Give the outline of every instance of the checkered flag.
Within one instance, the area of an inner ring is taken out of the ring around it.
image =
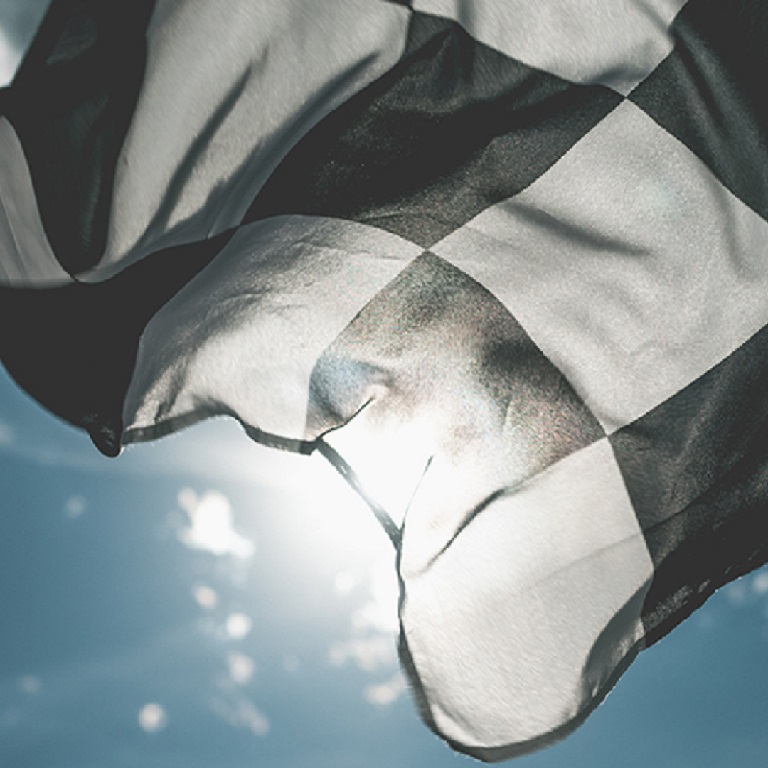
[[[86,430],[103,453],[115,456],[124,444],[152,440],[213,415],[231,415],[259,442],[279,448],[326,455],[369,502],[397,547],[401,595],[400,655],[425,722],[455,748],[484,760],[502,760],[548,744],[575,728],[603,698],[638,652],[664,635],[724,584],[768,560],[766,548],[768,310],[768,105],[761,76],[768,64],[768,12],[758,0],[419,0],[409,3],[378,0],[229,0],[223,5],[194,0],[55,0],[12,86],[0,96],[0,355],[17,382],[57,415]]]

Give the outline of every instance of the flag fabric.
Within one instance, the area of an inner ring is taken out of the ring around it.
[[[768,10],[756,0],[504,0],[324,0],[54,1],[11,87],[0,93],[0,356],[18,383],[55,414],[84,429],[107,456],[215,415],[231,415],[264,445],[330,457],[389,523],[401,582],[399,654],[424,721],[456,749],[487,761],[506,759],[551,743],[582,723],[640,651],[670,631],[719,587],[768,560],[768,399],[764,394],[768,360],[768,105],[761,80],[768,64]]]

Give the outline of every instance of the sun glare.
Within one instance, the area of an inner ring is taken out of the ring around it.
[[[358,425],[353,422],[328,436],[327,441],[344,458],[354,471],[365,493],[385,510],[397,525],[401,525],[409,504],[435,452],[435,424],[427,417],[404,423],[400,422],[388,430],[385,425],[379,425],[373,440],[368,425],[363,422]]]

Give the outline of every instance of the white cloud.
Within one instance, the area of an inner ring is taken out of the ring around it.
[[[401,673],[398,673],[389,680],[381,684],[371,685],[367,686],[364,690],[364,695],[367,701],[377,706],[388,706],[395,702],[402,694],[406,689],[405,681]]]
[[[359,668],[367,672],[372,672],[395,665],[396,661],[394,638],[388,634],[378,634],[365,637],[354,637],[348,640],[332,644],[329,650],[329,661],[335,666],[342,666],[351,661]]]
[[[262,737],[267,735],[270,730],[270,722],[266,715],[260,710],[246,696],[240,696],[227,699],[219,697],[211,701],[211,709],[220,717],[232,727],[247,729],[256,736]]]
[[[238,685],[244,685],[251,681],[255,672],[255,664],[252,658],[244,654],[238,653],[230,653],[227,658],[229,670],[229,677],[232,682]]]
[[[352,618],[352,622],[353,626],[356,630],[363,631],[370,629],[376,630],[380,632],[390,633],[395,631],[398,626],[397,614],[392,612],[390,606],[382,603],[374,599],[367,602],[353,613]]]
[[[87,505],[86,500],[83,496],[77,495],[73,495],[66,501],[64,509],[67,517],[71,519],[75,519],[81,516],[85,512]]]
[[[206,610],[213,610],[218,603],[218,594],[209,586],[200,584],[193,587],[192,592],[194,598],[200,607]]]
[[[234,640],[238,640],[242,639],[248,635],[252,628],[252,621],[250,617],[242,613],[236,612],[231,614],[227,617],[225,626],[227,635]]]
[[[188,547],[210,552],[215,555],[231,555],[243,559],[250,558],[255,549],[254,543],[234,530],[230,503],[224,495],[215,491],[208,491],[200,497],[190,488],[183,488],[178,495],[178,503],[188,516],[189,526],[182,529],[179,533],[179,539]]]
[[[399,590],[396,574],[391,558],[386,557],[372,564],[368,573],[369,599],[358,609],[352,614],[352,623],[355,630],[362,632],[370,630],[386,633],[396,633],[399,628],[397,609]]]
[[[19,679],[19,686],[20,690],[29,695],[37,694],[42,689],[42,683],[39,677],[32,675],[26,675]]]
[[[236,713],[236,722],[249,730],[256,736],[265,736],[269,733],[270,727],[269,721],[263,713],[251,703],[246,702],[241,704]]]
[[[728,601],[734,606],[739,606],[744,605],[748,597],[747,588],[743,580],[739,580],[731,583],[726,586],[725,591]]]
[[[698,610],[695,614],[695,620],[700,628],[705,631],[712,630],[716,624],[716,620],[714,615],[711,610],[704,608]]]
[[[13,429],[4,421],[0,420],[0,446],[10,446],[14,442],[15,436]],[[0,61],[0,69],[2,66],[2,61]]]
[[[383,683],[372,683],[363,687],[363,696],[368,702],[377,706],[386,706],[395,701],[405,687],[399,672],[396,649],[396,637],[399,627],[397,607],[399,593],[397,580],[391,557],[389,553],[370,566],[365,579],[349,573],[338,574],[334,586],[337,594],[346,595],[361,584],[366,588],[364,602],[351,614],[349,638],[330,645],[327,657],[333,666],[341,667],[350,663],[366,673],[379,673],[389,670],[395,675]]]
[[[138,722],[140,727],[147,733],[153,733],[161,731],[167,726],[168,720],[167,712],[162,705],[155,703],[148,703],[140,709],[138,716]]]
[[[762,570],[755,574],[752,579],[752,588],[755,593],[761,595],[768,592],[768,571]]]

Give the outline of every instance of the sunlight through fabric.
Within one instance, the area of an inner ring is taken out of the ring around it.
[[[293,460],[275,466],[275,472],[283,472],[283,487],[288,488],[293,506],[307,511],[299,518],[288,518],[284,523],[294,531],[294,541],[301,550],[301,559],[310,557],[313,562],[336,568],[340,562],[348,565],[347,574],[340,573],[337,584],[338,592],[349,591],[357,580],[361,579],[373,562],[383,557],[392,559],[392,547],[366,502],[318,452],[306,457],[288,457]]]
[[[376,423],[376,439],[371,441],[371,429],[362,413],[342,428],[326,435],[325,440],[343,456],[355,456],[353,469],[365,493],[385,510],[397,525],[401,525],[409,503],[438,447],[438,419],[436,414],[421,414],[412,421],[404,423],[393,419],[392,424]]]

